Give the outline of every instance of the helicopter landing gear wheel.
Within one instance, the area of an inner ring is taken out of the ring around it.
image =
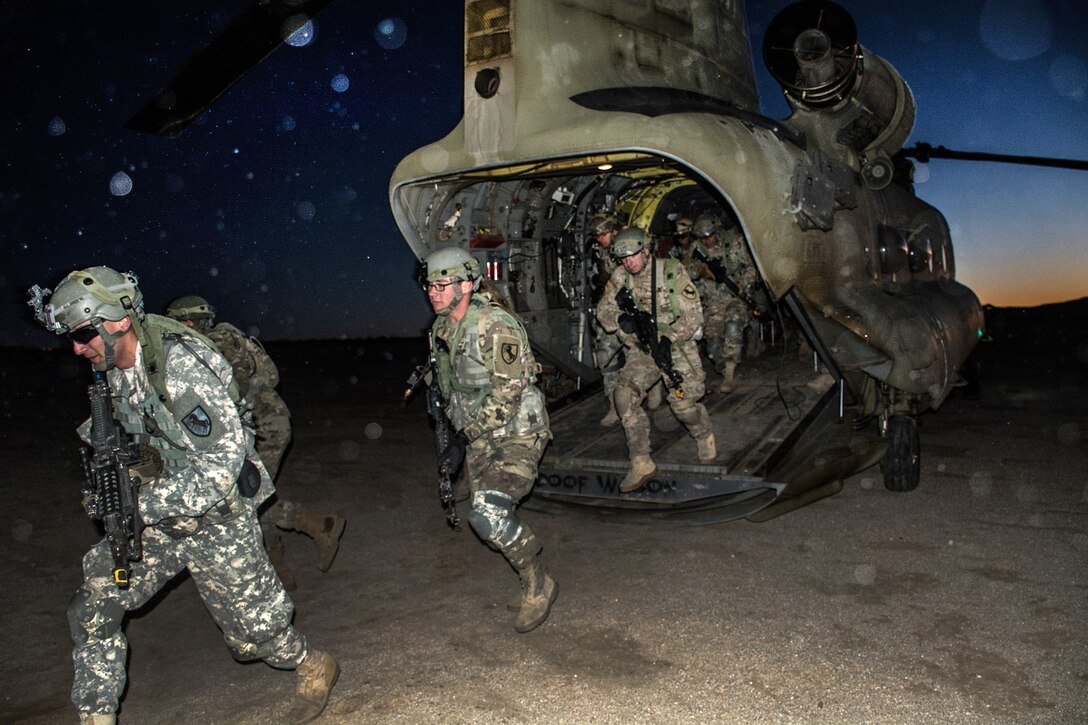
[[[906,415],[897,415],[889,419],[887,430],[888,448],[880,464],[884,479],[885,488],[891,491],[904,492],[913,490],[918,486],[920,477],[920,446],[917,421],[914,417]]]

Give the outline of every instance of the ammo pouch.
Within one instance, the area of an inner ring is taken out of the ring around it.
[[[252,461],[246,458],[243,463],[237,482],[237,488],[242,497],[249,499],[254,497],[257,493],[261,485],[261,477],[260,472]]]

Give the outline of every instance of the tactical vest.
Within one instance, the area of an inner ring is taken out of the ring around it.
[[[677,282],[677,270],[680,263],[675,259],[657,260],[651,257],[649,262],[656,265],[658,261],[663,261],[665,282],[668,293],[668,307],[672,316],[666,321],[659,306],[657,310],[656,321],[659,334],[668,335],[672,325],[681,317],[681,308],[676,288]],[[625,287],[630,291],[638,307],[638,299],[634,293],[633,276],[630,272],[625,272]],[[651,290],[651,295],[657,296],[657,288]],[[644,274],[651,274],[653,270],[647,270]],[[660,280],[656,281],[660,284]]]
[[[448,404],[448,415],[455,430],[463,430],[474,417],[492,390],[490,371],[482,357],[480,345],[489,315],[510,315],[502,307],[479,295],[474,295],[465,316],[456,327],[450,340],[442,341],[437,334],[437,326],[432,328],[430,338],[432,352],[435,357],[440,389]],[[490,436],[527,435],[539,432],[547,428],[547,418],[543,396],[529,375],[537,366],[527,341],[523,340],[520,354],[525,356],[526,385],[516,416],[506,424],[487,431]]]
[[[188,456],[198,452],[190,448],[179,420],[191,411],[174,410],[165,385],[165,362],[175,346],[182,345],[188,354],[194,355],[214,374],[218,375],[199,352],[201,345],[216,351],[213,343],[189,328],[173,320],[155,315],[148,315],[143,322],[140,337],[144,357],[143,366],[149,386],[148,390],[140,391],[142,399],[137,407],[130,403],[132,390],[123,371],[114,370],[110,381],[115,393],[114,402],[115,413],[121,424],[136,442],[149,444],[160,453],[166,477],[178,473],[190,467]],[[249,506],[259,506],[274,491],[270,479],[264,474],[257,494],[250,499],[242,498],[237,486],[231,486],[225,498],[200,518],[208,524],[218,523],[238,515]],[[247,441],[247,459],[256,460],[253,431],[243,425]],[[237,388],[233,382],[227,387],[236,406],[240,403]],[[149,358],[158,362],[152,370]],[[239,409],[240,416],[246,412]]]

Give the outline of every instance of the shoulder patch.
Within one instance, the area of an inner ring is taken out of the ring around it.
[[[206,437],[211,434],[212,426],[211,420],[207,413],[202,406],[198,405],[182,417],[182,422],[191,433],[200,437]]]
[[[682,296],[689,300],[695,300],[697,297],[697,293],[693,285],[687,284],[681,291]]]
[[[510,378],[519,376],[521,371],[520,361],[522,350],[522,342],[517,336],[506,334],[500,334],[496,336],[494,347],[494,370],[497,375]]]
[[[212,407],[193,389],[189,389],[176,398],[173,408],[176,412],[175,419],[188,435],[189,439],[197,450],[205,450],[215,445],[224,435],[227,429],[225,422],[219,417],[219,413]]]

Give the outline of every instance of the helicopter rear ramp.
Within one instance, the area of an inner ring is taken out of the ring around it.
[[[619,484],[630,465],[622,426],[603,428],[599,422],[609,407],[601,391],[551,413],[554,438],[545,453],[533,494],[524,505],[537,511],[580,506],[601,514],[621,515],[624,520],[695,525],[727,521],[744,517],[769,519],[776,508],[788,510],[841,489],[841,466],[828,466],[827,461],[853,458],[849,466],[855,470],[859,462],[857,445],[836,444],[834,439],[851,430],[841,416],[840,386],[835,377],[794,351],[786,352],[779,347],[759,358],[746,361],[739,369],[737,390],[727,395],[711,393],[702,399],[710,414],[717,441],[718,457],[713,464],[699,464],[694,441],[665,404],[649,413],[652,423],[652,450],[659,474],[641,491],[631,494],[619,493]],[[877,451],[860,453],[862,463],[875,463]],[[827,460],[820,453],[829,450],[841,452]],[[711,388],[718,378],[707,376]]]

